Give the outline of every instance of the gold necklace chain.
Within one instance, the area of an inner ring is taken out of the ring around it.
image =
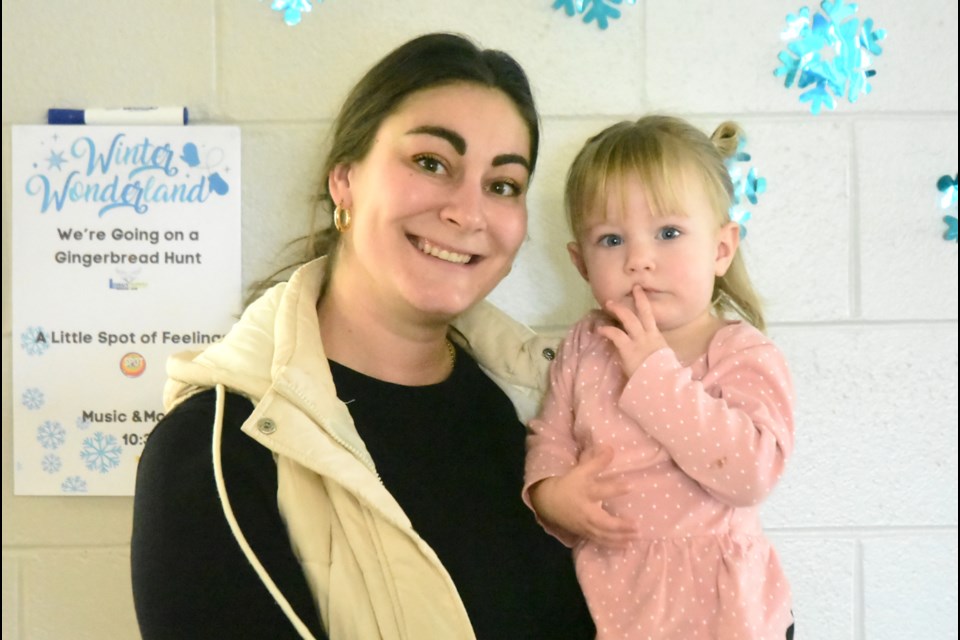
[[[446,339],[447,354],[450,364],[451,371],[454,368],[456,360],[456,350],[452,342],[448,339]]]

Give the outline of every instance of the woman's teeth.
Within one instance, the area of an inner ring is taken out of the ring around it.
[[[433,246],[430,242],[424,239],[419,240],[418,247],[422,252],[445,261],[458,264],[465,264],[470,261],[472,256],[468,254],[462,254],[450,251]]]

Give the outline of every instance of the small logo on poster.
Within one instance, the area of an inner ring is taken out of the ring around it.
[[[140,281],[135,281],[115,280],[110,277],[108,284],[110,289],[127,291],[128,290],[137,290],[146,287],[147,283]]]
[[[134,352],[128,352],[121,357],[120,362],[120,370],[125,376],[133,378],[138,377],[146,370],[146,360],[141,354]]]
[[[127,291],[140,289],[146,287],[147,283],[142,281],[136,280],[140,270],[136,269],[130,272],[119,269],[116,269],[117,278],[109,278],[108,285],[110,289]]]

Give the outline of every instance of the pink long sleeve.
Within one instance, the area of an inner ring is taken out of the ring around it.
[[[793,447],[793,394],[791,378],[784,359],[776,346],[757,331],[747,331],[735,325],[723,329],[711,344],[706,357],[707,372],[701,380],[692,379],[692,369],[682,367],[670,349],[664,349],[650,356],[630,379],[618,403],[619,408],[630,417],[648,434],[662,444],[679,467],[718,500],[735,507],[752,506],[764,501],[780,477]]]

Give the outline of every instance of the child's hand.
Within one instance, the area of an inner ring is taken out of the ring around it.
[[[638,534],[636,525],[629,520],[611,515],[603,507],[603,500],[627,494],[630,489],[629,483],[622,479],[604,478],[602,473],[612,461],[614,453],[610,447],[602,447],[585,453],[578,464],[565,475],[544,479],[533,486],[529,493],[531,502],[538,516],[549,525],[605,546],[622,547]]]
[[[668,345],[658,328],[648,298],[640,286],[636,284],[632,291],[637,313],[632,312],[625,304],[609,300],[605,305],[606,310],[618,320],[622,328],[607,326],[598,328],[598,332],[612,342],[620,355],[622,367],[626,376],[630,377],[650,355]]]

